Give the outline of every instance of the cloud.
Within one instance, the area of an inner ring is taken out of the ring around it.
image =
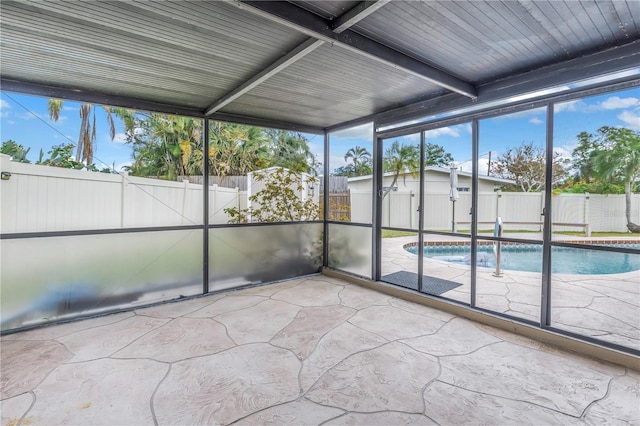
[[[571,159],[572,157],[572,153],[573,149],[568,146],[558,146],[553,149],[554,154],[563,159]]]
[[[640,130],[640,115],[633,112],[627,110],[616,116],[618,119],[624,122],[627,126],[633,130]]]
[[[534,117],[529,120],[529,123],[537,125],[544,123],[542,122],[544,121],[537,117]]]
[[[7,110],[11,109],[11,105],[9,103],[2,99],[0,99],[0,117],[8,117],[9,113],[9,111]]]
[[[630,108],[640,106],[640,99],[635,97],[621,98],[617,96],[612,96],[601,102],[588,106],[587,111],[591,112],[607,110],[612,110]]]
[[[126,133],[116,133],[114,139],[113,138],[112,142],[118,144],[122,144],[126,143],[127,139],[127,137]]]
[[[331,140],[338,139],[364,139],[369,141],[373,139],[373,127],[372,123],[365,123],[365,124],[357,126],[343,130],[331,133],[330,136]]]
[[[577,111],[583,107],[584,107],[584,102],[580,100],[574,100],[569,102],[559,103],[554,105],[554,113],[560,113],[558,112],[568,111],[573,112]]]
[[[636,106],[640,106],[640,99],[634,97],[622,98],[617,96],[613,96],[602,102],[598,104],[600,108],[605,110],[620,109],[628,108]]]
[[[425,134],[425,138],[436,138],[445,135],[455,137],[459,137],[460,135],[458,129],[450,127],[442,127],[444,128],[439,128],[431,130],[426,131]]]
[[[613,96],[594,104],[588,104],[582,100],[577,100],[555,104],[554,111],[556,113],[565,111],[586,113],[602,111],[606,111],[629,108],[640,107],[640,98],[632,97],[621,98],[617,96]]]

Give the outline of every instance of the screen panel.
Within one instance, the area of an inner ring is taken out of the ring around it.
[[[372,257],[371,253],[372,245],[372,227],[353,226],[330,223],[329,228],[328,248],[329,252],[328,266],[332,268],[368,278],[371,278],[371,269]]]
[[[322,265],[322,223],[294,223],[296,224],[255,226],[248,225],[209,229],[209,292],[248,285],[270,282],[319,272]]]
[[[0,240],[2,329],[11,329],[81,316],[93,315],[110,310],[122,309],[202,293],[202,230],[184,230],[16,239]]]

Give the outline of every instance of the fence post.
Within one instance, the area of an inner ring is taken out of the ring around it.
[[[184,187],[183,192],[183,200],[181,216],[181,224],[184,224],[186,213],[187,198],[189,181],[190,180],[184,179],[183,180]]]
[[[121,180],[121,195],[120,200],[121,204],[120,213],[120,227],[123,228],[125,227],[125,207],[126,193],[128,186],[128,181],[127,177],[129,172],[124,171],[119,173]]]
[[[500,200],[502,196],[502,191],[500,190],[499,189],[496,193],[496,210],[495,217],[501,216],[500,211]]]
[[[589,208],[589,201],[590,197],[589,192],[585,192],[584,195],[583,218],[583,222],[586,226],[585,227],[585,233],[586,237],[591,237],[590,213]]]
[[[218,193],[218,184],[212,184],[211,187],[212,195],[210,192],[209,202],[210,206],[209,215],[209,223],[215,223],[215,217],[217,213],[217,209],[218,201],[217,203]]]
[[[11,202],[13,205],[9,209],[9,192],[13,192],[8,188],[12,188],[15,192],[15,183],[17,179],[14,175],[13,182],[9,182],[12,178],[13,167],[10,156],[5,154],[0,154],[0,171],[3,173],[2,180],[0,180],[0,205],[4,205],[0,212],[0,232],[16,232],[17,210],[17,206],[14,204],[17,202],[17,198],[11,197]],[[11,223],[8,231],[6,228],[9,223]]]

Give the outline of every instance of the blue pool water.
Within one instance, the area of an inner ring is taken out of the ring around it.
[[[640,254],[610,252],[560,247],[552,247],[552,273],[579,274],[613,274],[640,270]],[[534,272],[542,272],[542,245],[502,245],[501,269]],[[449,246],[424,246],[424,257],[462,264],[469,264],[471,250],[470,246],[453,245]],[[479,267],[495,268],[495,257],[492,246],[478,246],[477,263]],[[405,249],[410,252],[416,254],[418,247],[414,246]],[[630,244],[625,247],[640,249],[640,244]]]

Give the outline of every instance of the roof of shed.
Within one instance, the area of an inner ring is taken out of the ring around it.
[[[111,1],[107,2],[59,1],[38,2],[5,0],[0,3],[0,75],[3,89],[134,107],[209,116],[213,118],[294,127],[304,130],[322,129],[381,113],[391,122],[394,111],[420,114],[419,104],[444,98],[456,105],[466,105],[578,79],[633,68],[640,62],[640,3],[633,1],[564,1],[544,2],[520,0],[454,2],[450,1],[300,1],[282,2],[248,1]]]
[[[478,179],[484,181],[488,181],[501,184],[512,184],[516,181],[508,179],[492,176],[478,175]],[[423,169],[427,172],[432,172],[446,175],[447,179],[448,179],[451,173],[450,169],[437,166],[428,166]],[[372,175],[365,175],[363,176],[349,177],[348,182],[368,181],[372,179]],[[473,177],[471,172],[457,171],[458,176],[466,177],[470,179]],[[390,177],[395,175],[395,172],[386,172],[382,175],[385,177]],[[413,175],[415,172],[404,171],[398,174],[401,175]]]

